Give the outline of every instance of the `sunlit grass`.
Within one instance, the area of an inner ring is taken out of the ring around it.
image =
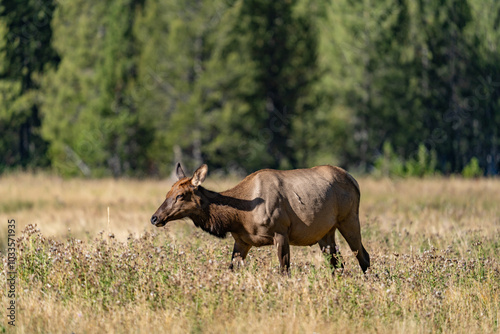
[[[218,240],[197,229],[188,221],[176,222],[157,230],[147,222],[170,186],[168,181],[104,180],[100,181],[66,180],[44,176],[18,175],[0,179],[1,203],[32,202],[32,207],[22,206],[0,214],[2,221],[14,218],[18,225],[18,307],[16,331],[20,332],[83,333],[108,332],[261,332],[326,333],[339,332],[492,333],[498,331],[500,312],[500,208],[494,203],[500,203],[500,182],[496,180],[430,179],[390,180],[359,179],[362,192],[362,232],[365,246],[372,258],[372,267],[365,276],[341,236],[337,235],[346,269],[332,276],[318,247],[292,247],[291,276],[281,276],[273,247],[252,248],[244,266],[234,271],[227,270],[233,238]],[[221,190],[232,185],[235,181],[212,181],[206,187]],[[10,330],[3,316],[0,327]],[[1,304],[6,305],[7,297],[2,293]],[[108,227],[107,207],[111,207]],[[6,260],[2,251],[2,267]],[[5,281],[3,269],[0,280]],[[31,187],[27,192],[18,190]]]

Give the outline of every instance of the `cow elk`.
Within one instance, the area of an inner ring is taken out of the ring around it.
[[[338,229],[356,256],[364,273],[370,267],[370,258],[361,241],[359,217],[360,192],[358,184],[354,178],[341,168],[327,165],[312,168],[283,171],[266,169],[258,171],[248,176],[233,188],[219,193],[208,190],[201,186],[207,175],[207,165],[200,166],[191,178],[186,176],[179,162],[176,168],[177,181],[166,195],[166,199],[151,218],[151,223],[158,227],[164,226],[167,222],[189,217],[196,226],[217,237],[224,238],[229,231],[235,240],[230,268],[232,269],[235,260],[244,260],[252,246],[258,247],[274,244],[277,250],[281,270],[288,271],[290,263],[290,245],[303,246],[310,246],[318,243],[322,251],[330,256],[330,263],[334,270],[339,264],[338,257],[338,249],[335,242],[335,231]]]

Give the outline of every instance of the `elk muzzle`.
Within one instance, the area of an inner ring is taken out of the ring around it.
[[[162,227],[166,225],[167,221],[168,220],[164,220],[160,219],[156,214],[152,216],[150,222],[151,220],[151,224],[157,227]]]
[[[154,214],[151,218],[151,224],[156,225],[156,224],[158,221],[158,217],[155,215]]]

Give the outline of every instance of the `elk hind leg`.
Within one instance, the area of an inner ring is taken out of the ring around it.
[[[359,217],[357,213],[353,213],[341,222],[338,226],[340,232],[347,242],[353,252],[355,253],[361,268],[365,272],[370,266],[370,258],[368,253],[362,244],[361,238]]]

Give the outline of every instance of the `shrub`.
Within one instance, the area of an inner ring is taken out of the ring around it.
[[[383,153],[375,162],[375,170],[374,174],[378,176],[399,176],[404,177],[415,176],[420,177],[434,175],[437,173],[436,166],[437,168],[437,153],[433,150],[429,151],[423,144],[420,143],[416,156],[405,161],[396,154],[393,149],[391,143],[386,141],[383,145]]]
[[[383,145],[383,154],[375,160],[375,170],[374,174],[380,176],[405,176],[404,163],[398,156],[394,151],[392,146],[390,142],[386,141]]]
[[[479,160],[475,157],[473,157],[469,162],[463,169],[462,172],[462,176],[465,178],[474,178],[479,177],[483,175],[483,171],[480,167],[479,164]]]
[[[405,164],[405,176],[416,176],[420,177],[432,175],[436,174],[437,159],[437,155],[434,150],[428,151],[424,144],[420,144],[418,150],[416,158],[409,159]]]

